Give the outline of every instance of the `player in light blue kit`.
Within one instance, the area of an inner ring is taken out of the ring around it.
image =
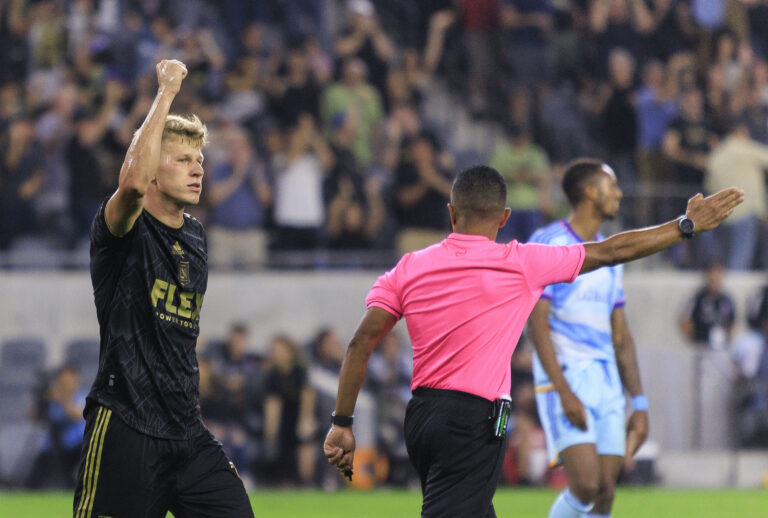
[[[616,481],[624,459],[629,463],[648,433],[647,400],[643,395],[634,346],[623,311],[622,265],[603,267],[579,277],[571,284],[562,283],[548,286],[529,317],[529,333],[536,349],[533,369],[538,410],[545,433],[551,462],[563,462],[569,487],[559,495],[550,510],[549,518],[610,517]],[[603,221],[617,215],[622,194],[612,169],[599,160],[579,159],[568,165],[563,181],[563,188],[573,210],[568,220],[559,220],[533,233],[530,242],[564,245],[603,239],[598,231]],[[625,427],[625,404],[624,387],[632,395],[633,412]]]

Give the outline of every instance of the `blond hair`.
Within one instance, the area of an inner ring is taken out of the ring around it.
[[[200,149],[207,143],[207,128],[196,115],[183,116],[174,114],[169,114],[166,118],[162,136],[162,140],[176,140],[194,147]]]

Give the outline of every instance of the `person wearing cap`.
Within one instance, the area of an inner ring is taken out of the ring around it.
[[[420,476],[423,495],[422,517],[495,517],[492,500],[499,479],[505,448],[504,398],[511,388],[511,358],[528,316],[548,284],[571,282],[581,273],[651,255],[687,238],[718,226],[743,199],[743,192],[733,187],[704,198],[700,193],[690,199],[684,217],[657,226],[618,234],[603,241],[561,246],[494,242],[498,229],[504,225],[511,211],[505,207],[506,186],[499,172],[487,166],[476,166],[460,172],[453,183],[448,207],[453,233],[439,243],[403,256],[395,267],[378,278],[366,299],[367,310],[350,341],[341,370],[336,405],[323,449],[328,461],[349,477],[353,476],[355,440],[352,428],[355,404],[371,353],[401,318],[405,317],[413,350],[412,398],[407,407],[404,428],[408,455]]]

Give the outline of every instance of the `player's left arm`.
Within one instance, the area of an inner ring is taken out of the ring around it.
[[[370,356],[375,348],[391,330],[397,322],[397,318],[389,312],[377,307],[371,307],[365,314],[358,326],[348,347],[340,372],[335,415],[340,416],[353,416],[357,397],[364,380]],[[338,468],[342,472],[352,469],[355,446],[354,435],[350,426],[342,426],[332,425],[326,437],[324,445],[324,453],[330,463]]]
[[[635,346],[627,322],[623,308],[618,307],[613,310],[611,315],[612,335],[618,369],[623,385],[633,398],[637,396],[643,396],[643,391],[636,354]],[[627,427],[626,457],[629,461],[646,439],[649,432],[649,423],[647,409],[635,409],[630,417]]]

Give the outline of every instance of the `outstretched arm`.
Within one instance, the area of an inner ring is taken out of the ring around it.
[[[384,310],[375,307],[368,310],[359,324],[349,345],[341,368],[335,413],[339,416],[352,416],[358,394],[364,379],[370,356],[374,349],[391,330],[397,321],[396,317]],[[324,445],[324,453],[330,463],[338,468],[342,472],[352,469],[355,445],[353,433],[351,427],[333,425],[327,435]]]
[[[585,257],[580,273],[585,273],[601,267],[623,263],[651,255],[669,247],[684,239],[675,220],[657,226],[623,232],[615,235],[603,241],[584,243]],[[685,215],[694,222],[696,233],[707,231],[716,227],[733,212],[734,208],[744,200],[744,192],[734,186],[720,191],[705,198],[700,193],[689,199]]]
[[[118,189],[107,203],[105,210],[105,219],[110,232],[118,237],[128,233],[142,210],[143,198],[159,166],[161,151],[162,135],[171,104],[179,90],[181,83],[187,72],[185,65],[177,60],[162,60],[156,67],[158,82],[158,92],[144,122],[133,138],[120,171]]]

